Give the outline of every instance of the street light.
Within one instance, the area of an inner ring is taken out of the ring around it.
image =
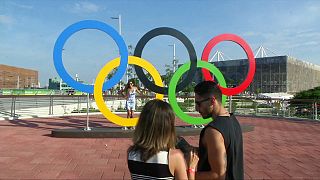
[[[119,29],[119,34],[122,35],[121,22],[121,15],[118,15],[118,17],[109,17],[112,19],[118,20],[118,24],[119,28],[118,31]]]
[[[119,13],[118,17],[110,17],[111,19],[118,20],[118,30],[120,35],[122,35],[122,21],[121,16]],[[126,78],[127,82],[129,79],[128,78],[128,74],[126,70]],[[121,82],[120,84],[120,90],[121,88]],[[128,64],[127,67],[128,69]],[[119,53],[120,55],[120,52]]]
[[[176,70],[177,63],[176,56],[176,48],[175,43],[171,45],[167,45],[173,47],[173,63],[172,61],[173,65],[173,72],[177,71]]]

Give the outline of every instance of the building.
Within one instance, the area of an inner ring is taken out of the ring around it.
[[[62,81],[62,79],[55,78],[53,79],[50,78],[49,80],[49,84],[48,89],[55,90],[60,90],[68,92],[74,92],[75,90],[67,84],[66,83]]]
[[[61,89],[61,81],[59,80],[55,77],[56,78],[51,79],[50,77],[49,82],[48,89],[59,90]]]
[[[255,74],[254,79],[250,85],[246,90],[253,93],[276,93],[281,92],[293,94],[300,91],[305,90],[311,89],[315,87],[320,86],[320,66],[293,58],[288,56],[276,56],[270,57],[256,58],[256,70]],[[247,75],[248,69],[248,59],[240,59],[238,60],[233,60],[214,62],[215,65],[223,74],[229,87],[236,86],[243,82]]]
[[[38,71],[22,68],[21,68],[0,64],[0,89],[19,89],[34,88],[38,88]]]
[[[66,83],[61,80],[63,79],[59,79],[56,77],[52,79],[50,78],[49,80],[49,84],[48,89],[59,90],[74,90],[73,88]],[[84,81],[82,81],[79,79],[77,73],[76,75],[76,81],[80,83],[84,83]]]
[[[63,80],[59,78],[59,79],[56,77],[52,79],[50,77],[49,82],[49,84],[48,89],[53,90],[59,90],[61,92],[65,93],[69,95],[82,95],[84,94],[80,91],[76,90],[72,87],[67,84],[68,83],[63,82]],[[80,83],[84,83],[85,82],[79,79],[77,73],[76,75],[76,81]]]

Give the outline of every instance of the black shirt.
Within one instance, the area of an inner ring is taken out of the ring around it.
[[[236,118],[232,113],[230,116],[219,116],[214,120],[207,125],[200,133],[199,146],[199,156],[198,171],[210,171],[211,169],[208,160],[208,156],[206,147],[202,144],[202,140],[204,136],[204,133],[207,128],[213,128],[219,131],[222,135],[224,139],[224,144],[226,149],[227,157],[227,162],[226,179],[244,179],[243,160],[243,143],[241,126]]]

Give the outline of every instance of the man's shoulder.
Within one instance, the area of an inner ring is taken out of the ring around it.
[[[207,125],[213,127],[221,125],[224,126],[230,124],[228,123],[232,123],[232,121],[238,121],[236,117],[235,117],[233,113],[230,113],[230,116],[219,116],[217,117]]]
[[[205,135],[209,133],[212,135],[223,136],[223,138],[225,134],[228,133],[229,130],[232,125],[231,118],[231,116],[222,116],[218,117],[207,125],[206,129],[204,133]]]
[[[208,126],[208,127],[204,129],[204,133],[206,134],[211,133],[209,134],[216,135],[220,134],[222,133],[218,130],[220,129],[218,129],[213,126]]]
[[[225,124],[225,122],[226,118],[224,117],[219,116],[217,117],[206,126],[211,127],[213,127],[214,128],[221,125]]]
[[[203,140],[201,141],[205,144],[209,143],[210,141],[210,144],[215,143],[221,142],[220,141],[221,139],[223,143],[224,137],[222,133],[223,132],[219,132],[221,131],[213,127],[210,126],[208,127],[204,130]]]

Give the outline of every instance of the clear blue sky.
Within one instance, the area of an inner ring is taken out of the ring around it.
[[[201,1],[191,0],[170,1],[166,0],[158,1],[126,1],[116,0],[106,1],[98,0],[94,1],[68,0],[0,0],[0,64],[10,65],[38,70],[42,87],[47,84],[49,78],[58,77],[53,65],[53,46],[60,33],[68,26],[81,20],[90,19],[102,21],[118,29],[118,21],[109,17],[122,15],[122,31],[126,44],[135,46],[138,41],[145,33],[154,28],[165,26],[175,28],[187,35],[194,45],[199,59],[206,43],[215,36],[224,33],[234,33],[245,39],[254,51],[261,45],[271,50],[277,55],[290,55],[302,60],[320,65],[320,1],[312,0],[261,0],[251,1],[229,0],[221,1],[205,0]],[[63,62],[69,73],[74,76],[77,72],[81,79],[90,82],[94,79],[103,65],[110,60],[118,56],[118,50],[116,45],[109,36],[97,30],[82,30],[70,37],[64,46]],[[179,41],[169,36],[161,36],[151,40],[145,48],[142,57],[150,61],[163,73],[165,64],[171,64],[173,53],[169,44],[177,43],[176,55],[180,63],[186,62],[188,57],[187,51]],[[226,59],[245,58],[245,54],[239,46],[230,42],[223,42],[213,49],[211,55],[218,49],[224,53]],[[270,51],[268,55],[273,55]]]

